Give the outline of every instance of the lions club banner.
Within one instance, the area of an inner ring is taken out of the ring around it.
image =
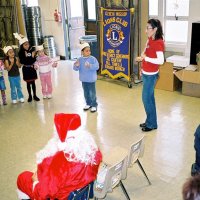
[[[101,40],[102,42],[101,47],[102,47],[101,51],[102,57],[101,55],[102,63],[101,70],[101,74],[106,74],[110,76],[112,78],[124,77],[125,78],[129,81],[130,77],[130,11],[128,10],[121,10],[103,9],[102,7],[103,23],[103,27],[101,35]]]

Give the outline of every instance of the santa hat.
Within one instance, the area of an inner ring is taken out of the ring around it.
[[[35,49],[36,51],[40,51],[45,49],[44,48],[43,45],[38,45],[40,46],[36,46]]]
[[[55,126],[59,137],[61,141],[61,142],[65,142],[67,134],[68,131],[72,130],[76,130],[81,124],[81,120],[79,115],[77,114],[73,114],[57,113],[59,114],[55,114],[54,119]]]
[[[80,44],[80,46],[81,52],[84,48],[89,47],[90,47],[89,43],[84,43]]]
[[[13,33],[14,37],[19,40],[19,44],[21,45],[25,43],[25,42],[29,42],[28,41],[27,37],[26,37],[22,35],[17,33]]]

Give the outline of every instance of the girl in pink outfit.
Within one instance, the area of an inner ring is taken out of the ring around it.
[[[44,53],[44,50],[43,45],[39,45],[41,46],[37,46],[36,49],[38,56],[34,65],[36,70],[37,68],[39,71],[40,78],[41,82],[43,98],[44,99],[48,98],[48,99],[52,98],[52,89],[51,72],[51,67],[57,67],[57,63],[53,61],[52,60],[51,58]]]
[[[6,99],[6,95],[5,92],[6,88],[4,78],[4,72],[3,74],[4,70],[4,64],[2,60],[0,60],[0,88],[2,99],[2,101],[3,105],[7,105]]]

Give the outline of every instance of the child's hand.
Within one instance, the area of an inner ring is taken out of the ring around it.
[[[143,59],[143,57],[139,56],[141,57],[136,57],[135,60],[137,62],[141,62]]]
[[[80,63],[78,59],[74,64],[74,66],[79,67],[80,65]]]
[[[52,67],[56,68],[57,66],[57,62],[54,62],[52,65]]]
[[[90,68],[90,64],[87,60],[85,63],[85,67],[88,68]]]
[[[2,60],[0,60],[0,66],[4,66],[4,64]]]
[[[141,54],[141,58],[145,59],[146,55],[147,54],[142,53],[144,54]]]
[[[38,68],[38,66],[36,65],[34,65],[34,69],[37,70]]]
[[[9,58],[9,60],[11,64],[10,63],[11,67],[14,63],[14,58]]]
[[[33,59],[34,58],[36,54],[36,51],[33,51],[32,54]]]

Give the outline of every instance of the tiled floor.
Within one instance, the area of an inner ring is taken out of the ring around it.
[[[135,85],[130,90],[125,83],[118,81],[97,80],[97,95],[99,104],[97,113],[83,112],[84,101],[82,88],[78,78],[78,73],[72,70],[72,63],[68,61],[60,61],[58,68],[53,71],[53,82],[54,88],[52,100],[42,100],[36,104],[36,102],[13,105],[10,103],[9,86],[7,81],[7,88],[8,106],[0,106],[0,194],[0,200],[16,200],[16,179],[18,174],[25,170],[36,170],[35,153],[43,147],[51,136],[53,132],[53,121],[54,113],[62,112],[69,113],[79,113],[82,119],[82,126],[93,134],[104,155],[111,147],[118,146],[126,147],[142,134],[138,124],[144,121],[145,115],[141,98],[141,94],[142,84]],[[179,92],[169,92],[160,90],[156,90],[156,97],[159,129],[145,134],[145,150],[143,158],[140,160],[153,184],[150,187],[136,164],[128,172],[128,177],[124,182],[131,199],[144,200],[181,200],[181,187],[185,180],[190,174],[190,167],[194,160],[195,153],[193,148],[194,140],[194,132],[200,122],[200,99],[192,97],[184,96]],[[126,200],[119,186],[105,198],[108,200]],[[38,96],[41,97],[40,81],[37,79],[37,86]],[[23,81],[23,91],[27,100],[26,86]]]

